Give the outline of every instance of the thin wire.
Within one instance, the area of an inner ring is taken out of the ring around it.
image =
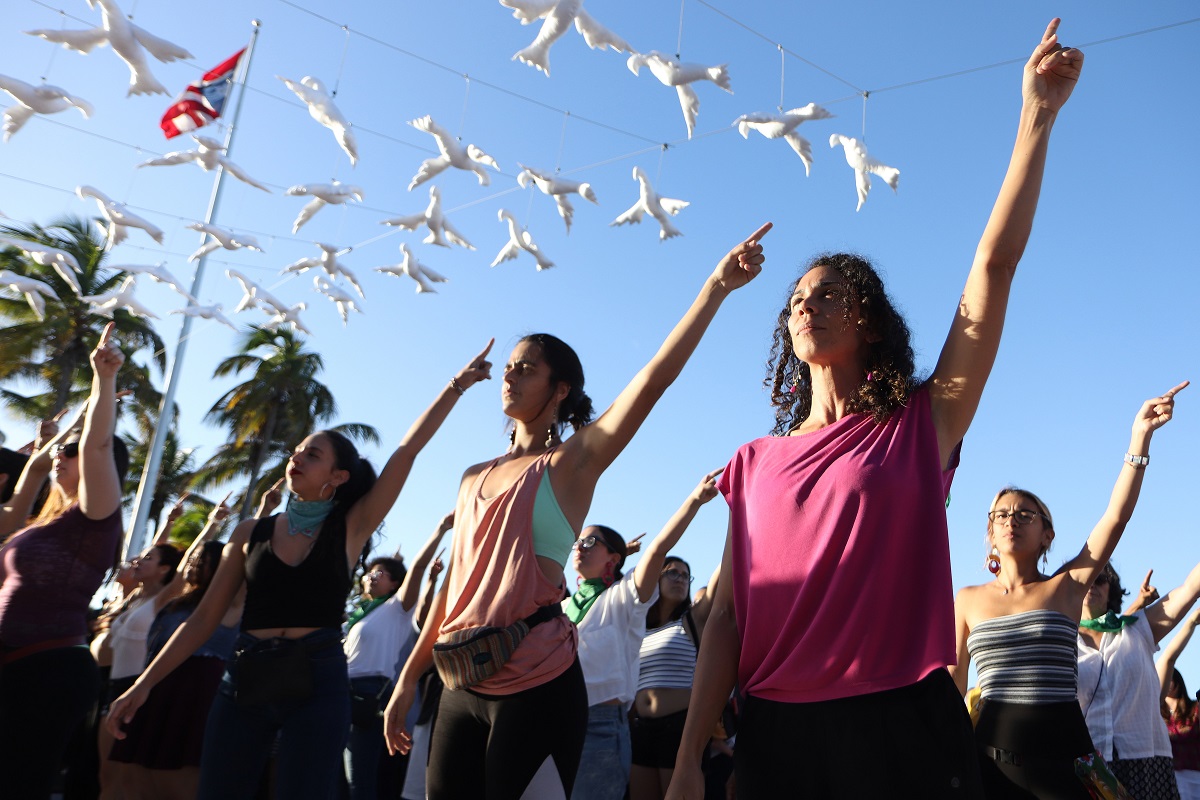
[[[458,141],[462,141],[465,134],[465,129],[469,100],[471,84],[471,80],[469,75],[464,74],[463,78],[465,83],[463,105],[460,117]]]
[[[561,171],[561,163],[562,157],[565,147],[565,143],[567,126],[570,116],[570,111],[564,112],[562,128],[560,135],[560,141],[554,169],[556,175]]]
[[[681,56],[683,32],[685,0],[680,0],[680,7],[678,33],[676,53],[676,57],[677,61],[681,61]]]
[[[50,56],[41,79],[43,83],[47,82],[53,65],[60,48],[55,47],[51,49]],[[66,15],[65,11],[60,10],[60,31],[65,30],[66,26]]]
[[[865,144],[867,140],[866,135],[867,113],[867,103],[870,92],[862,92],[862,140]]]
[[[779,112],[782,113],[784,109],[785,97],[785,79],[786,57],[782,44],[776,44],[780,55],[781,70],[780,83],[780,99],[778,107]]]
[[[351,33],[349,27],[342,24],[341,28],[346,34],[342,53],[337,74],[331,94],[331,98],[336,98],[340,83],[343,74],[347,56]]]

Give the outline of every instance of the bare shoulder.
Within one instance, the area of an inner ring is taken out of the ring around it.
[[[230,535],[229,543],[233,544],[242,545],[247,544],[254,529],[260,521],[260,518],[255,517],[241,520]]]

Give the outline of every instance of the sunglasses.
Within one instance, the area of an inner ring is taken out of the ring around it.
[[[77,457],[79,453],[79,442],[71,442],[66,444],[57,444],[52,447],[50,452],[51,458],[57,458],[59,457],[68,459]]]

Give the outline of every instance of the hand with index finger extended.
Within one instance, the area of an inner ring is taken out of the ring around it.
[[[454,382],[459,390],[464,391],[481,380],[490,380],[492,363],[486,359],[495,342],[494,338],[490,338],[485,348],[464,367],[454,378]]]
[[[112,339],[115,323],[110,321],[104,328],[97,346],[90,355],[91,364],[96,375],[103,378],[110,378],[114,377],[126,358]]]
[[[1186,379],[1160,396],[1147,400],[1139,411],[1138,417],[1135,419],[1134,430],[1146,433],[1152,433],[1172,419],[1174,407],[1174,396],[1191,384]]]
[[[1023,92],[1026,103],[1039,106],[1057,112],[1069,98],[1078,80],[1083,66],[1084,53],[1076,48],[1062,46],[1058,40],[1057,31],[1061,20],[1055,17],[1048,25],[1042,39],[1034,50],[1026,64],[1023,81]]]
[[[765,258],[760,240],[774,225],[768,221],[725,255],[717,265],[713,277],[726,291],[732,291],[745,285],[755,278],[761,271]]]

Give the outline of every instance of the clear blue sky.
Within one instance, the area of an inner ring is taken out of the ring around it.
[[[984,512],[997,487],[1013,482],[1042,494],[1059,525],[1053,565],[1074,554],[1104,507],[1140,401],[1200,372],[1195,332],[1197,197],[1191,164],[1200,126],[1200,23],[1118,38],[1196,17],[1194,3],[1028,3],[963,6],[957,3],[884,4],[715,3],[738,23],[696,0],[679,3],[588,2],[589,13],[638,47],[729,67],[734,95],[704,83],[695,138],[688,142],[675,94],[645,73],[635,79],[617,53],[590,51],[572,29],[551,50],[552,78],[509,58],[537,34],[496,3],[352,3],[213,0],[186,13],[160,0],[125,5],[143,27],[193,51],[194,61],[151,67],[172,94],[245,44],[253,16],[264,21],[232,158],[275,191],[271,196],[230,180],[217,222],[258,235],[266,254],[218,252],[209,262],[202,298],[232,308],[240,294],[223,269],[242,270],[289,302],[303,301],[344,420],[371,423],[393,444],[448,377],[492,335],[499,364],[522,333],[546,329],[568,340],[582,356],[591,395],[602,409],[647,360],[693,297],[716,258],[765,220],[773,220],[762,277],[729,300],[683,375],[601,482],[589,518],[631,535],[657,531],[704,472],[724,463],[738,444],[767,432],[771,419],[761,382],[772,323],[799,265],[818,251],[854,249],[874,257],[915,332],[919,363],[926,372],[934,363],[1009,155],[1019,104],[1020,67],[1054,13],[1063,17],[1062,42],[1088,46],[1084,78],[1057,125],[1035,230],[1016,282],[1000,357],[963,452],[949,510],[955,585],[983,582]],[[124,97],[128,71],[106,47],[84,57],[20,33],[63,24],[58,11],[31,0],[11,0],[0,36],[0,72],[35,84],[42,76],[96,105],[91,121],[71,112],[33,120],[0,149],[0,210],[22,222],[95,212],[70,191],[89,183],[132,206],[167,231],[162,248],[137,231],[113,255],[114,263],[167,263],[190,279],[186,257],[199,242],[183,225],[204,215],[212,179],[191,165],[135,170],[140,161],[191,143],[163,140],[156,123],[171,97]],[[1132,585],[1151,567],[1160,588],[1177,586],[1200,557],[1193,502],[1200,429],[1200,388],[1179,398],[1177,419],[1156,437],[1143,500],[1114,561]],[[504,451],[503,419],[496,380],[471,390],[426,452],[387,522],[382,550],[399,545],[410,556],[452,503],[462,469]],[[437,178],[451,219],[479,251],[443,250],[379,225],[379,219],[424,209],[426,188],[405,189],[433,140],[404,123],[424,114],[496,157],[502,169],[485,188],[464,172]],[[232,331],[203,322],[195,327],[180,393],[183,441],[205,458],[221,437],[200,418],[228,384],[211,380],[213,366],[233,348]],[[279,278],[280,267],[316,251],[313,240],[355,247],[343,260],[365,283],[364,311],[343,328],[332,305],[311,290],[311,277]],[[818,102],[837,116],[800,127],[816,154],[811,178],[785,143],[738,135],[728,124],[741,113],[775,110],[781,98],[781,53],[784,108]],[[278,80],[320,76],[355,127],[361,158],[356,169]],[[692,202],[675,220],[685,236],[660,244],[655,225],[607,227],[637,197],[632,167],[643,166],[663,194]],[[517,161],[592,182],[601,205],[579,201],[569,237],[548,198],[516,188]],[[874,157],[902,170],[898,194],[879,183],[856,214],[853,176],[829,134],[864,135]],[[295,236],[289,226],[305,200],[282,196],[282,187],[334,178],[363,187],[362,206],[326,208]],[[726,523],[722,502],[704,509],[678,549],[699,576],[719,562]],[[529,257],[488,269],[506,239],[497,209],[512,210],[558,267],[537,274]],[[450,280],[436,295],[415,296],[412,285],[371,270],[398,261],[401,241]],[[145,281],[138,294],[164,316],[159,331],[173,349],[179,324],[172,292]],[[56,0],[73,17],[100,19],[80,0]],[[1200,650],[1183,658],[1184,673],[1200,683]],[[886,614],[891,600],[863,587],[864,599]],[[14,441],[28,434],[0,411],[0,424]],[[927,80],[1014,59],[1019,63]]]

